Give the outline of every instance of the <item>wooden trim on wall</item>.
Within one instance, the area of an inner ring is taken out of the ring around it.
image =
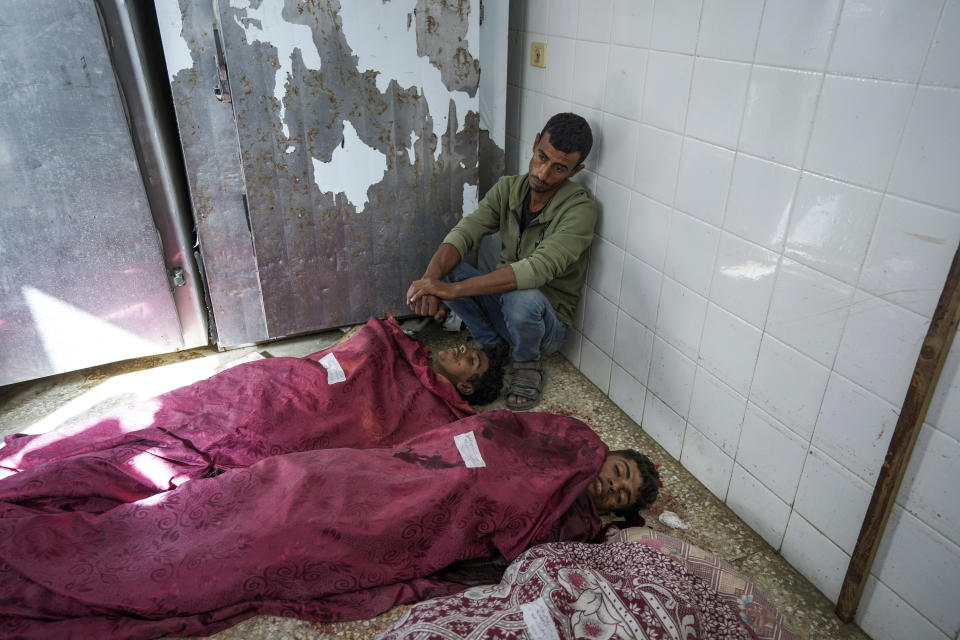
[[[856,611],[868,576],[915,444],[919,434],[960,319],[960,249],[958,247],[915,366],[909,387],[870,502],[838,599],[836,612],[842,621],[850,623]]]

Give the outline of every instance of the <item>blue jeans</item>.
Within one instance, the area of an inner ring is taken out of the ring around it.
[[[535,361],[558,350],[566,336],[566,326],[558,319],[552,306],[545,296],[537,289],[524,289],[498,294],[467,297],[444,301],[447,307],[454,311],[465,323],[473,336],[483,347],[496,346],[502,339],[514,345],[513,355],[515,362],[528,362]],[[457,282],[483,274],[468,264],[461,262],[444,279],[449,282]]]

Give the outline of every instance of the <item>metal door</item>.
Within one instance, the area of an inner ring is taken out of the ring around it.
[[[207,331],[188,245],[177,244],[179,213],[163,161],[157,161],[162,133],[143,116],[149,113],[149,80],[142,75],[134,79],[129,72],[139,68],[138,47],[131,43],[138,29],[118,4],[80,0],[4,0],[0,32],[0,328],[0,385],[109,362],[207,344]],[[116,27],[109,50],[102,28]],[[116,79],[130,83],[121,96]]]
[[[448,229],[477,202],[479,121],[477,111],[479,16],[469,1],[421,0],[228,1],[180,0],[179,7],[156,0],[214,314],[222,346],[260,340],[364,321],[368,316],[408,312],[403,297],[410,282],[419,276]]]

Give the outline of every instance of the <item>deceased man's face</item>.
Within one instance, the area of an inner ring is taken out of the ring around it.
[[[635,461],[618,454],[610,454],[605,460],[597,477],[588,488],[588,492],[599,512],[604,513],[626,509],[636,503],[640,498],[640,490],[643,484],[643,478]]]
[[[436,373],[448,380],[457,387],[459,391],[468,395],[473,393],[473,382],[488,370],[489,360],[487,354],[481,350],[471,348],[463,343],[457,347],[438,351],[434,354],[433,368]]]

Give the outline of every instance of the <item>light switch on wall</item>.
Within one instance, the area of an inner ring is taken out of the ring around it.
[[[546,44],[539,42],[531,42],[530,63],[533,66],[544,68],[546,67]]]

